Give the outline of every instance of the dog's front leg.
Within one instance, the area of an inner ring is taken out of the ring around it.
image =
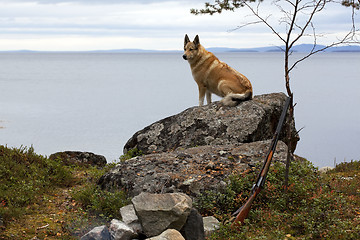
[[[211,92],[208,90],[206,90],[206,94],[207,104],[211,104],[212,101],[211,96]]]
[[[199,106],[203,106],[205,95],[206,91],[206,87],[198,85],[200,86],[198,86],[199,88]]]

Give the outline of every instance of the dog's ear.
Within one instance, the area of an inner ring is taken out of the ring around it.
[[[190,40],[187,34],[185,35],[184,44],[184,48],[189,41],[190,43]]]
[[[197,34],[196,37],[194,39],[193,43],[194,43],[196,48],[198,48],[199,44],[200,45],[199,37]]]

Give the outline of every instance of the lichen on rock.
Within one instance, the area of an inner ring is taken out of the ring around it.
[[[169,151],[180,147],[185,148],[207,145],[222,145],[253,142],[271,139],[275,131],[282,109],[286,99],[286,95],[282,93],[274,93],[256,96],[251,100],[243,102],[235,107],[227,107],[218,102],[213,103],[202,107],[192,107],[180,113],[166,118],[156,122],[135,133],[127,142],[124,147],[124,153],[134,148],[141,150],[145,154]],[[299,137],[295,128],[294,120],[287,119],[291,126],[291,131],[292,151],[294,151]],[[283,133],[280,137],[286,144],[288,142],[285,138],[287,129],[285,127]]]

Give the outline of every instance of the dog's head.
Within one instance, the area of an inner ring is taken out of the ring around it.
[[[195,55],[196,57],[197,51],[200,45],[199,37],[197,34],[196,36],[193,41],[193,42],[190,41],[188,36],[186,33],[184,41],[184,52],[183,56],[184,60],[191,60]]]

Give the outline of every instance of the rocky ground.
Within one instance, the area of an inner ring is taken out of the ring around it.
[[[239,191],[242,179],[247,179],[248,174],[257,172],[267,154],[271,139],[276,127],[286,96],[282,93],[274,93],[255,97],[232,108],[223,106],[216,102],[206,106],[190,108],[176,115],[160,120],[137,132],[130,138],[124,147],[124,153],[131,157],[122,159],[122,161],[103,170],[96,170],[104,167],[106,161],[103,157],[92,153],[72,152],[57,153],[49,157],[50,160],[62,159],[63,165],[77,165],[71,172],[72,178],[71,184],[56,187],[42,191],[26,208],[26,213],[17,218],[3,221],[0,213],[0,239],[77,239],[95,227],[95,232],[99,231],[110,239],[110,235],[120,234],[123,224],[115,215],[121,217],[118,209],[109,209],[111,196],[117,196],[113,200],[120,201],[118,195],[113,195],[114,191],[120,192],[125,191],[128,197],[133,199],[133,204],[142,226],[141,235],[128,235],[126,239],[152,237],[160,233],[166,236],[152,239],[166,239],[167,234],[175,234],[180,240],[187,234],[180,236],[175,232],[164,231],[167,227],[156,233],[151,232],[155,227],[144,228],[146,217],[140,216],[136,206],[136,199],[144,192],[151,194],[187,194],[191,202],[201,196],[203,203],[208,206],[201,206],[205,213],[225,214],[221,218],[225,219],[229,217],[229,209],[219,211],[218,197],[222,198],[223,204],[233,204],[235,200],[237,205],[243,201],[243,194],[232,189],[229,176],[234,175],[240,176],[235,184]],[[343,236],[342,232],[331,233],[327,230],[341,224],[346,225],[344,232],[350,236],[357,236],[359,216],[351,216],[358,213],[359,194],[356,188],[347,194],[342,185],[335,185],[344,181],[359,182],[357,174],[338,179],[320,178],[319,174],[305,161],[294,164],[299,169],[293,169],[293,189],[289,189],[294,201],[301,203],[288,213],[283,209],[284,204],[276,202],[282,199],[282,186],[276,176],[281,169],[286,158],[289,144],[294,152],[299,137],[295,128],[294,120],[288,117],[282,134],[273,159],[278,168],[270,174],[271,179],[266,187],[271,190],[262,196],[271,200],[274,196],[272,205],[258,203],[258,210],[264,214],[272,214],[272,218],[258,218],[251,216],[252,221],[264,226],[279,229],[279,223],[288,220],[291,215],[299,218],[287,223],[288,228],[283,227],[272,235],[264,232],[263,236],[282,236],[282,238],[294,239],[291,234],[310,237],[315,236]],[[315,215],[305,210],[313,219],[310,224],[317,223],[301,232],[292,224],[298,220],[300,225],[307,221],[307,217],[295,209],[302,207],[301,202],[307,202],[306,206],[312,206],[312,209],[319,208]],[[238,234],[222,228],[220,232],[220,239],[226,235],[228,239],[237,239]],[[262,230],[251,224],[242,228],[252,235]],[[9,205],[9,200],[2,200],[0,195],[0,210],[5,210]],[[214,199],[206,199],[209,191],[215,193]],[[182,228],[178,224],[169,225],[181,232]],[[146,195],[145,201],[160,202],[151,200],[153,195]],[[330,204],[335,201],[344,201],[340,206]],[[318,220],[330,225],[323,226],[317,225]],[[187,214],[193,211],[189,205],[186,209]],[[150,224],[163,225],[151,219]],[[329,213],[324,213],[320,208],[329,209]],[[290,130],[290,142],[285,138]],[[338,210],[346,204],[346,211]],[[300,192],[302,200],[295,199]],[[334,193],[334,189],[346,195]],[[338,211],[339,219],[333,218]],[[128,153],[135,153],[139,156],[134,156]],[[26,155],[24,161],[28,165]],[[40,157],[44,162],[49,161]],[[80,195],[73,192],[82,192]]]
[[[233,145],[208,145],[185,149],[178,149],[174,151],[163,153],[156,153],[139,156],[122,162],[101,177],[98,184],[104,189],[111,189],[113,188],[124,189],[128,192],[129,196],[134,197],[142,192],[159,193],[182,192],[194,197],[209,190],[218,190],[226,186],[228,177],[232,175],[245,173],[264,161],[265,160],[271,140]],[[286,144],[280,141],[277,146],[276,152],[273,158],[273,162],[286,162],[287,148]]]

